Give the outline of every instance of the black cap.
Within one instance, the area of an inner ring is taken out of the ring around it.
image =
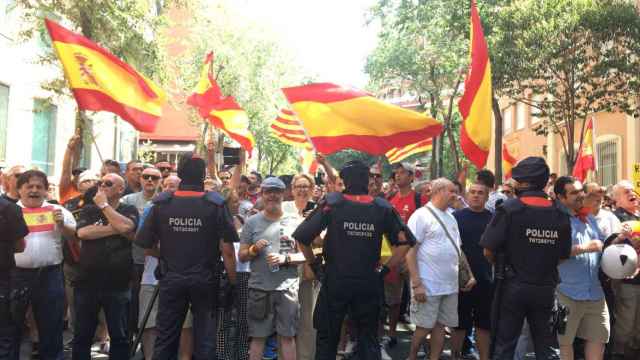
[[[550,170],[545,160],[541,157],[528,157],[516,163],[518,164],[512,169],[512,178],[517,181],[529,183],[535,187],[535,190],[542,190],[547,183],[550,174]]]
[[[369,167],[359,160],[354,160],[346,163],[340,171],[340,176],[345,184],[345,193],[355,195],[363,195],[368,193]]]
[[[206,164],[203,159],[192,153],[187,153],[181,158],[178,168],[178,176],[181,180],[180,187],[189,186],[202,187],[206,174]]]

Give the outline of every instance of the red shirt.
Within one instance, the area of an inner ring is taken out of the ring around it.
[[[416,194],[413,190],[403,197],[399,192],[394,195],[389,201],[394,207],[399,214],[401,218],[406,225],[411,215],[417,210],[415,200]],[[421,195],[420,199],[422,200],[420,202],[422,206],[428,201],[425,197]]]

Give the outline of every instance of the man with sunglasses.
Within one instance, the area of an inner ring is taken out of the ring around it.
[[[149,167],[141,171],[141,174],[137,180],[141,187],[141,191],[125,195],[122,199],[122,203],[133,206],[137,209],[140,216],[143,214],[145,208],[151,204],[151,200],[156,194],[159,187],[162,176],[161,171],[156,168]],[[145,257],[144,249],[133,243],[132,250],[133,263],[132,280],[132,287],[130,315],[130,334],[136,333],[139,313],[139,298],[141,279],[144,271]],[[141,163],[131,164],[131,168],[138,166],[142,167]]]
[[[155,164],[155,168],[159,170],[161,172],[162,176],[163,179],[167,178],[171,173],[173,171],[173,167],[172,166],[169,162],[165,161],[162,161]]]
[[[21,165],[17,165],[10,168],[3,176],[4,177],[3,182],[5,193],[0,196],[2,198],[13,203],[17,203],[19,199],[18,187],[17,186],[17,181],[21,174],[26,171],[25,167]]]
[[[138,223],[139,214],[134,206],[120,203],[125,184],[123,178],[116,174],[110,173],[103,176],[99,182],[96,194],[92,199],[94,204],[84,206],[78,219],[77,234],[81,242],[79,261],[81,270],[77,279],[74,294],[76,317],[72,359],[87,360],[91,359],[91,346],[98,320],[98,314],[101,307],[104,311],[111,341],[109,355],[111,359],[129,359],[129,343],[128,334],[129,308],[131,300],[130,282],[132,270],[132,256],[131,239]]]

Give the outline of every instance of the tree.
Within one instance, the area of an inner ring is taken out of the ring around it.
[[[640,114],[638,106],[640,57],[640,18],[632,1],[565,0],[547,1],[523,0],[501,9],[495,27],[490,47],[494,72],[494,85],[497,92],[517,102],[527,104],[538,110],[534,115],[542,118],[541,124],[537,129],[538,134],[554,133],[560,136],[568,171],[571,172],[577,156],[576,150],[582,145],[587,115],[603,111],[633,114],[636,118]]]

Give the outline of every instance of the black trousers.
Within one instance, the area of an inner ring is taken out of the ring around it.
[[[194,276],[186,276],[169,272],[159,283],[159,305],[156,321],[158,336],[155,343],[153,360],[171,360],[176,358],[178,352],[181,330],[190,304],[193,317],[193,325],[194,345],[193,360],[215,359],[216,328],[214,278],[209,274]]]
[[[380,349],[377,335],[381,309],[383,301],[381,280],[374,276],[366,281],[346,279],[340,280],[327,276],[321,288],[314,312],[314,326],[317,330],[316,349],[316,360],[332,360],[336,358],[342,323],[347,312],[357,331],[357,352],[361,359],[380,360]]]
[[[537,360],[560,359],[556,334],[552,330],[552,313],[555,301],[555,286],[540,286],[521,283],[516,280],[506,280],[502,287],[500,295],[496,293],[494,301],[500,301],[498,314],[497,327],[496,340],[494,353],[492,359],[497,360],[512,360],[518,339],[521,333],[525,317],[530,325]]]
[[[10,313],[10,305],[9,296],[11,291],[10,284],[10,276],[9,271],[0,271],[0,359],[18,359],[19,355],[15,346],[13,346],[15,337],[17,338],[21,327],[16,325]]]

